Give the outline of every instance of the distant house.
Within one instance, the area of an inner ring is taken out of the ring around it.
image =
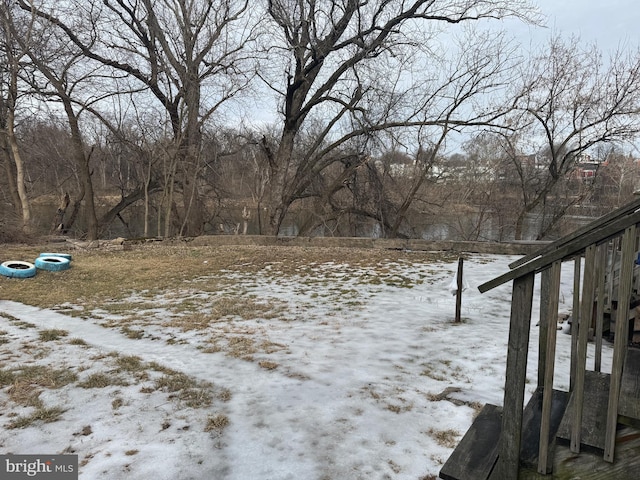
[[[415,159],[405,154],[398,152],[388,152],[383,155],[374,162],[377,169],[381,171],[388,171],[391,175],[396,177],[403,176],[410,176],[414,172],[416,162]]]
[[[581,180],[585,183],[592,183],[595,179],[597,172],[601,165],[599,162],[590,161],[588,162],[579,162],[574,172],[575,177]]]

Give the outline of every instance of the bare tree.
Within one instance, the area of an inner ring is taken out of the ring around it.
[[[80,190],[75,198],[70,223],[73,223],[80,210],[80,205],[84,205],[84,217],[88,239],[93,240],[98,238],[98,227],[90,163],[91,152],[86,146],[80,118],[84,110],[83,105],[88,105],[102,96],[96,88],[95,81],[101,77],[100,72],[89,69],[81,62],[83,56],[79,50],[62,39],[43,25],[34,22],[34,16],[28,16],[27,21],[30,29],[26,32],[17,32],[15,21],[11,26],[16,41],[37,72],[28,80],[35,95],[44,100],[59,103],[66,118],[70,134],[72,148],[69,154],[75,163],[80,180]],[[89,85],[88,91],[83,89]]]
[[[30,200],[27,192],[25,174],[25,164],[18,143],[16,132],[16,116],[20,91],[19,84],[19,78],[23,69],[22,59],[26,56],[24,46],[19,44],[15,36],[26,36],[28,25],[15,26],[14,21],[15,6],[8,0],[1,0],[0,5],[0,32],[1,40],[0,51],[3,58],[0,67],[0,132],[2,149],[4,153],[5,163],[11,191],[15,192],[14,203],[21,213],[23,230],[28,233],[32,230],[32,220]]]
[[[442,26],[468,23],[485,18],[526,17],[533,13],[526,1],[449,1],[417,0],[406,2],[344,0],[339,2],[318,0],[268,0],[268,13],[279,30],[272,53],[272,64],[277,64],[281,72],[264,72],[263,78],[280,100],[282,122],[277,147],[269,153],[272,168],[270,225],[271,233],[276,234],[291,204],[308,194],[307,190],[316,175],[341,158],[331,153],[356,137],[363,139],[359,144],[366,147],[366,140],[373,132],[413,126],[463,123],[463,118],[452,118],[444,109],[440,117],[425,119],[420,108],[435,91],[426,92],[420,87],[427,79],[420,75],[422,56],[418,56],[418,46],[423,46],[423,53],[437,47],[434,41]],[[322,126],[313,143],[302,146],[299,139],[309,122],[321,122]],[[442,86],[429,84],[429,88],[440,91]],[[410,200],[401,209],[409,208]]]
[[[520,179],[522,208],[519,213],[516,228],[516,239],[522,238],[524,217],[528,214],[544,207],[551,195],[555,195],[554,200],[560,200],[558,187],[575,168],[578,157],[597,146],[631,139],[640,132],[640,54],[626,56],[619,52],[605,61],[596,46],[584,47],[575,37],[567,41],[557,37],[551,39],[546,49],[530,59],[513,94],[515,110],[508,122],[518,135],[505,135],[505,151],[509,152]],[[560,219],[571,204],[557,201],[558,210],[551,215],[551,223]],[[550,228],[549,222],[541,228]]]
[[[616,208],[630,202],[634,192],[637,192],[640,186],[640,161],[631,152],[623,153],[620,149],[611,148],[603,159],[596,173],[595,184],[596,193],[598,200],[602,203],[605,208],[610,209]]]
[[[22,0],[18,0],[19,5],[62,31],[85,58],[125,75],[131,80],[131,88],[143,87],[163,108],[168,119],[173,142],[167,174],[166,235],[169,224],[168,218],[178,211],[174,202],[174,188],[179,185],[182,195],[182,203],[179,234],[192,235],[202,233],[205,206],[199,191],[198,176],[201,172],[202,126],[229,100],[246,87],[251,77],[250,55],[244,56],[246,45],[252,41],[256,34],[247,20],[249,1],[217,0],[142,0],[138,2],[123,0],[71,0],[67,2],[43,1],[41,6]],[[83,18],[91,23],[85,31],[79,32],[74,24],[73,18]]]
[[[461,173],[453,182],[447,182],[450,195],[449,201],[460,209],[467,207],[467,212],[459,216],[458,225],[464,239],[471,240],[484,240],[503,241],[513,235],[514,221],[518,211],[514,201],[519,191],[513,189],[512,181],[514,177],[511,171],[509,157],[504,154],[500,136],[485,132],[480,132],[464,143]]]

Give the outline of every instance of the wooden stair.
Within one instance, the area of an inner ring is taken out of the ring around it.
[[[497,461],[502,420],[502,408],[491,404],[486,404],[478,415],[475,420],[441,470],[440,477],[445,480],[484,480],[488,479]]]
[[[586,370],[582,419],[581,440],[581,447],[595,449],[599,451],[604,451],[605,443],[606,414],[608,402],[610,378],[609,374]],[[618,413],[626,423],[640,425],[640,348],[629,348],[626,355],[620,389]],[[575,406],[572,397],[567,408],[567,413],[558,430],[558,437],[563,441],[569,442],[571,438],[571,431],[570,422]]]
[[[538,465],[538,457],[540,437],[540,429],[542,408],[543,390],[539,388],[532,396],[524,411],[523,422],[523,427],[520,459],[521,465],[530,467],[536,469]],[[550,453],[548,457],[547,471],[551,471],[553,461],[556,435],[565,413],[570,396],[569,392],[561,391],[553,389],[553,393],[549,434],[548,440],[550,447]]]
[[[585,376],[584,399],[583,403],[581,437],[580,438],[581,447],[588,448],[594,448],[603,452],[605,445],[605,437],[607,418],[607,410],[609,391],[610,375],[592,371],[586,371]],[[566,414],[557,433],[559,439],[567,443],[571,441],[571,422],[575,408],[574,396],[571,396],[567,409]]]
[[[502,408],[488,403],[482,410],[443,467],[440,472],[440,477],[445,480],[486,480],[490,479],[499,456],[500,438],[502,427]],[[532,396],[524,411],[520,461],[524,466],[537,467],[539,439],[542,405],[542,390],[538,389]],[[553,449],[557,430],[563,417],[569,398],[568,392],[553,390],[551,425],[549,435],[549,443]],[[549,455],[551,462],[554,455]]]
[[[621,382],[620,399],[618,410],[618,414],[633,422],[640,422],[640,348],[628,348]]]
[[[495,467],[499,457],[500,439],[502,428],[502,408],[496,405],[486,404],[439,473],[441,479],[448,480],[496,480]],[[610,375],[586,370],[581,435],[581,448],[586,451],[597,452],[597,458],[601,458],[604,450],[607,405],[609,392]],[[626,355],[620,393],[619,414],[621,422],[636,426],[640,425],[640,348],[629,348]],[[542,389],[537,389],[524,409],[520,460],[520,464],[525,469],[532,472],[537,471],[539,438],[542,404]],[[569,444],[571,437],[570,421],[573,417],[574,409],[574,397],[568,392],[553,390],[553,394],[549,440],[551,450],[548,456],[548,472],[552,469],[556,439],[563,444]],[[611,466],[620,478],[628,478],[625,467]],[[639,437],[640,435],[624,435],[622,439]],[[599,478],[598,473],[594,471],[594,478]],[[533,478],[539,478],[534,472]]]

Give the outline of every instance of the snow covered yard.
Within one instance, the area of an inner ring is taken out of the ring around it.
[[[510,283],[481,295],[475,286],[505,272],[516,257],[474,254],[465,260],[465,276],[471,288],[463,293],[462,324],[454,324],[455,300],[447,289],[458,264],[454,259],[431,263],[391,260],[374,268],[335,261],[314,263],[283,272],[276,261],[257,270],[223,269],[183,280],[174,290],[145,290],[89,308],[80,300],[42,309],[5,299],[0,301],[0,452],[21,454],[74,453],[80,457],[80,479],[218,479],[225,480],[336,479],[433,479],[484,403],[502,404],[511,289]],[[570,336],[558,335],[556,387],[567,389]],[[538,331],[535,327],[540,298],[536,293],[531,337],[530,390],[534,390]],[[570,312],[572,288],[571,265],[564,267],[559,310]],[[610,368],[609,349],[605,347],[604,370]]]

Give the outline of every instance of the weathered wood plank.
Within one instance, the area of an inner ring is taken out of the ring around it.
[[[636,225],[634,224],[626,229],[622,241],[622,249],[618,303],[620,307],[616,327],[614,342],[614,348],[608,406],[604,457],[605,461],[614,462],[615,444],[618,414],[620,388],[623,368],[627,350],[628,338],[627,306],[630,304],[633,272],[636,248]]]
[[[523,421],[522,442],[520,456],[521,464],[536,468],[543,458],[546,473],[551,471],[556,434],[564,415],[569,398],[569,392],[550,389],[548,391],[552,400],[549,411],[548,426],[546,434],[542,432],[541,426],[544,413],[544,400],[543,389],[537,389],[532,396],[524,410]],[[543,439],[545,444],[550,447],[543,457],[540,448]]]
[[[557,313],[550,313],[549,308],[549,302],[551,297],[552,267],[541,271],[540,304],[539,333],[538,358],[538,369],[537,367],[538,377],[537,384],[538,388],[543,387],[545,383],[544,379],[545,375],[547,358],[547,347],[548,343],[547,339],[549,328],[556,329]]]
[[[585,265],[580,314],[580,320],[576,326],[575,317],[572,326],[572,331],[577,325],[578,329],[578,339],[575,372],[575,382],[573,392],[576,399],[576,404],[572,421],[571,450],[576,453],[580,453],[580,439],[581,431],[584,391],[588,335],[593,308],[593,302],[595,262],[595,255],[596,249],[595,245],[591,245],[586,249],[585,256]]]
[[[513,286],[508,347],[506,365],[506,375],[502,422],[502,431],[499,457],[496,467],[498,471],[498,478],[511,479],[516,478],[518,474],[524,402],[524,395],[532,306],[535,274],[531,272],[527,275],[514,279]]]
[[[627,352],[620,389],[618,413],[623,416],[640,421],[640,349],[636,348],[629,348]]]
[[[538,257],[545,255],[550,252],[555,251],[595,228],[600,228],[619,218],[634,212],[640,208],[640,199],[636,199],[628,204],[607,214],[580,228],[568,235],[547,245],[542,248],[511,263],[508,268],[514,269]]]
[[[544,476],[531,469],[523,467],[517,480],[579,479],[584,480],[637,480],[640,472],[640,431],[630,427],[625,427],[618,430],[616,444],[616,462],[612,464],[604,461],[601,453],[584,451],[577,455],[570,451],[569,447],[561,444],[556,444],[553,466],[553,476]]]
[[[609,384],[610,375],[598,372],[587,371],[585,377],[584,399],[583,404],[581,429],[580,436],[581,446],[585,446],[595,448],[601,451],[604,449],[604,443],[606,420],[606,408],[608,400]],[[576,406],[575,392],[573,392],[569,401],[564,418],[558,430],[557,437],[567,442],[571,441],[572,435],[572,420],[574,417]]]
[[[551,466],[549,461],[550,439],[550,432],[552,428],[552,408],[554,393],[553,386],[555,363],[556,341],[557,331],[556,324],[547,326],[545,342],[546,344],[545,353],[546,359],[544,363],[543,395],[539,433],[539,442],[538,471],[541,473],[549,473]],[[551,267],[548,280],[549,284],[548,295],[548,302],[546,306],[546,316],[549,321],[553,318],[557,318],[558,312],[560,282],[561,276],[561,262],[557,261]],[[559,424],[560,419],[557,420],[556,429]],[[551,436],[551,438],[555,437],[555,430]],[[562,411],[564,414],[564,407]]]
[[[582,252],[590,245],[603,243],[618,235],[631,225],[635,225],[640,223],[640,211],[638,211],[618,219],[600,228],[588,232],[562,247],[530,262],[493,279],[483,284],[478,287],[479,291],[483,293],[518,277],[520,277],[532,272],[537,273],[541,271],[557,260],[563,260],[574,256]]]
[[[467,432],[440,471],[440,477],[445,480],[484,480],[488,479],[495,465],[498,455],[498,450],[502,421],[502,408],[487,403],[482,409]]]
[[[577,350],[580,315],[581,267],[581,256],[577,256],[574,260],[573,292],[572,307],[572,315],[573,317],[571,325],[571,352],[570,375],[570,391],[573,391],[575,382],[577,359]]]
[[[463,289],[463,264],[464,260],[462,256],[458,259],[458,263],[456,279],[457,282],[455,314],[455,322],[460,324],[461,320],[462,293]]]

